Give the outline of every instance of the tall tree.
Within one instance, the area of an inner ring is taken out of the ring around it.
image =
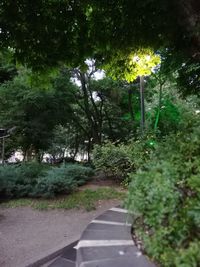
[[[115,78],[120,78],[127,81],[127,82],[131,82],[135,80],[139,77],[140,81],[140,93],[141,125],[141,131],[142,135],[143,135],[145,128],[145,115],[144,92],[144,76],[150,75],[154,70],[155,67],[159,65],[160,61],[160,57],[158,54],[154,54],[150,49],[141,49],[136,52],[133,52],[128,55],[119,52],[112,58],[108,64],[105,64],[105,68],[109,74]]]
[[[14,63],[13,54],[13,52],[9,49],[2,49],[4,50],[0,51],[0,84],[13,79],[17,74],[17,69]]]
[[[102,54],[104,59],[109,58],[109,55],[118,51],[129,51],[135,48],[144,48],[151,47],[156,50],[163,46],[169,48],[174,52],[177,50],[188,56],[199,59],[200,41],[199,34],[200,14],[200,5],[199,1],[193,0],[150,0],[139,1],[137,0],[79,0],[75,1],[71,0],[66,1],[64,0],[31,1],[27,0],[22,1],[2,0],[0,6],[0,47],[13,47],[17,58],[34,66],[41,67],[45,64],[48,65],[54,65],[61,61],[66,61],[76,66],[89,56],[93,57]]]
[[[33,154],[39,157],[40,150],[44,150],[49,147],[54,128],[59,124],[64,124],[69,121],[72,113],[71,106],[73,101],[67,89],[71,88],[73,91],[74,85],[69,81],[69,77],[61,87],[55,79],[52,85],[48,90],[41,87],[31,87],[22,80],[18,80],[16,79],[10,82],[4,83],[0,88],[0,103],[1,107],[0,114],[1,126],[6,128],[16,126],[17,128],[16,132],[13,138],[15,139],[15,149],[21,148],[27,158]]]

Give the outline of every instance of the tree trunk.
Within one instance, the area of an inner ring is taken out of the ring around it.
[[[112,139],[113,142],[115,138],[114,135],[112,125],[111,120],[106,109],[104,110],[105,114],[108,124],[110,132],[110,135]]]
[[[160,114],[162,102],[162,89],[163,83],[160,83],[159,94],[158,109],[156,116],[156,120],[154,126],[154,131],[156,131],[159,121]]]
[[[129,111],[131,118],[131,119],[133,123],[134,126],[135,123],[135,118],[133,110],[132,101],[132,97],[133,93],[132,89],[129,89],[128,92],[128,103]]]
[[[73,156],[72,157],[74,161],[75,159],[75,158],[78,152],[79,148],[78,134],[77,136],[76,134],[75,143],[75,150]]]
[[[5,137],[3,137],[2,140],[2,164],[4,167],[5,159]]]
[[[89,138],[87,146],[87,159],[89,163],[91,160],[90,156],[91,144],[90,138]]]
[[[25,162],[31,161],[32,159],[32,151],[33,153],[32,147],[30,147],[25,151],[25,155],[24,158]]]
[[[41,154],[39,151],[40,150],[35,149],[35,160],[39,163],[41,163],[42,159]]]

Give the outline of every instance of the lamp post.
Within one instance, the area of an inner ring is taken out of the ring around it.
[[[4,167],[5,159],[4,161],[5,155],[5,138],[10,136],[10,135],[16,128],[17,127],[13,127],[9,129],[1,128],[0,129],[0,139],[2,139],[2,156],[1,154],[2,160],[2,164]]]
[[[160,63],[160,59],[159,55],[157,55],[150,51],[143,51],[141,52],[130,56],[129,67],[129,71],[128,78],[129,82],[139,77],[140,81],[140,102],[141,118],[140,125],[141,133],[143,136],[145,129],[145,113],[144,92],[144,78],[145,76],[149,76],[153,70],[153,68]]]
[[[141,131],[142,135],[144,134],[145,126],[145,111],[144,96],[144,77],[142,74],[140,77],[140,100],[141,116],[141,120],[140,125],[141,123]]]
[[[6,129],[1,128],[0,131],[0,139],[2,139],[2,153],[1,158],[2,156],[2,165],[4,165],[5,161],[4,162],[5,148],[5,139],[8,135],[9,136]]]

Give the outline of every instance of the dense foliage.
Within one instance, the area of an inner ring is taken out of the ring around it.
[[[95,146],[94,153],[94,164],[96,168],[104,171],[109,178],[121,178],[124,184],[130,183],[129,188],[129,194],[126,204],[133,215],[133,228],[136,239],[148,255],[162,266],[185,266],[198,266],[199,260],[199,234],[200,227],[199,206],[200,200],[199,195],[200,191],[199,186],[199,166],[200,162],[199,155],[200,148],[199,137],[200,132],[199,119],[199,99],[191,96],[187,101],[181,100],[175,89],[173,97],[170,94],[168,84],[163,89],[162,99],[159,117],[156,128],[154,128],[154,123],[157,117],[157,97],[154,103],[154,97],[157,96],[156,88],[154,93],[146,96],[148,101],[151,99],[147,104],[150,108],[148,112],[148,130],[143,138],[132,140],[125,144],[120,143],[116,144],[111,143],[107,143],[102,146]]]
[[[16,131],[9,141],[8,146],[8,150],[21,149],[25,157],[30,159],[33,152],[36,157],[40,158],[40,150],[44,150],[49,147],[54,129],[56,125],[65,123],[70,120],[67,115],[71,114],[71,110],[70,105],[73,104],[67,89],[71,87],[71,91],[75,87],[66,76],[65,83],[61,86],[56,81],[56,79],[49,84],[49,89],[45,89],[42,84],[33,86],[29,83],[30,75],[27,75],[25,71],[20,74],[12,81],[3,83],[0,87],[0,101],[1,109],[0,113],[1,127],[8,128],[16,127]]]
[[[137,106],[139,101],[137,91],[131,86],[124,82],[114,81],[112,79],[106,78],[97,81],[91,76],[99,71],[94,64],[89,69],[84,72],[79,69],[70,70],[63,67],[58,71],[46,73],[48,74],[40,73],[36,74],[25,68],[20,68],[15,78],[11,81],[5,81],[0,87],[0,102],[1,108],[0,115],[1,127],[8,128],[16,127],[14,134],[6,140],[6,155],[7,159],[15,151],[19,149],[23,152],[24,160],[29,160],[36,158],[41,162],[44,152],[48,152],[55,159],[59,157],[65,157],[67,151],[70,157],[75,158],[79,152],[87,153],[89,159],[93,144],[100,144],[105,139],[110,139],[111,141],[122,140],[126,140],[127,136],[133,133],[137,129],[138,121],[135,116],[139,111]],[[75,78],[81,83],[79,87],[71,81]]]
[[[52,197],[58,194],[66,194],[71,192],[79,186],[82,185],[88,181],[89,179],[93,174],[93,172],[91,168],[85,167],[78,165],[74,164],[72,165],[68,164],[70,165],[64,165],[58,168],[50,168],[52,169],[46,171],[38,180],[35,189],[34,194],[35,196],[48,197]]]
[[[97,171],[103,171],[107,178],[117,180],[115,181],[128,183],[130,180],[128,176],[130,173],[136,170],[149,159],[150,152],[153,148],[150,143],[148,135],[147,137],[141,140],[129,140],[129,142],[125,144],[123,143],[117,144],[108,142],[101,146],[96,145],[93,150],[93,163]]]
[[[92,169],[90,168],[75,164],[73,165],[68,164],[60,167],[53,167],[49,169],[46,165],[42,165],[38,163],[24,163],[19,165],[8,165],[0,167],[0,193],[1,197],[13,197],[17,198],[22,197],[52,197],[56,195],[61,193],[66,194],[71,192],[79,186],[85,183],[93,173]]]
[[[23,1],[1,0],[0,8],[0,128],[11,128],[16,125],[14,133],[6,139],[5,150],[6,158],[19,149],[23,152],[24,161],[30,161],[34,158],[41,162],[46,151],[52,162],[66,157],[73,162],[78,157],[87,158],[88,163],[92,159],[97,170],[103,171],[107,177],[130,184],[127,205],[134,216],[134,229],[136,240],[141,239],[144,250],[156,261],[167,267],[199,267],[200,233],[200,166],[200,150],[199,99],[192,96],[185,102],[181,97],[199,93],[200,57],[199,49],[200,45],[200,2],[195,0],[109,0],[69,0]],[[33,163],[0,167],[0,194],[4,197],[52,197],[61,193],[69,193],[82,184],[92,175],[92,170],[76,164],[49,168]],[[98,81],[94,79],[101,68],[116,81],[106,77]]]
[[[93,162],[97,170],[101,170],[105,173],[107,177],[113,178],[122,181],[125,177],[128,181],[127,175],[133,171],[137,171],[149,158],[151,152],[160,141],[171,133],[180,129],[183,118],[182,114],[186,105],[183,100],[180,99],[174,87],[173,89],[174,95],[172,96],[170,92],[173,85],[174,84],[168,83],[162,87],[163,92],[159,104],[159,85],[151,85],[152,80],[149,80],[149,86],[147,87],[146,104],[147,108],[146,115],[146,131],[142,138],[139,131],[134,133],[135,138],[130,138],[133,136],[129,133],[128,135],[129,139],[122,139],[117,142],[106,142],[101,145],[95,145],[93,151]],[[141,114],[136,113],[137,116]]]
[[[37,182],[38,177],[39,177],[46,167],[40,164],[31,162],[31,163],[22,164],[18,165],[12,165],[0,166],[0,193],[1,197],[21,197],[30,196],[32,193]]]
[[[174,1],[152,0],[154,1],[135,1],[129,0],[123,1],[119,0],[105,1],[92,0],[80,1],[62,1],[58,0],[38,1],[31,2],[27,0],[18,2],[3,0],[0,7],[1,21],[0,43],[1,47],[13,47],[17,58],[34,66],[40,67],[44,64],[51,65],[65,60],[69,63],[78,65],[83,59],[91,55],[103,53],[105,58],[114,52],[119,51],[126,51],[134,48],[143,47],[153,47],[155,50],[162,46],[170,48],[173,53],[177,52],[174,48],[192,57],[199,57],[199,5],[198,1],[191,0],[185,1],[178,0]]]
[[[199,155],[200,148],[199,137],[200,132],[199,119],[199,115],[191,114],[184,114],[185,121],[182,125],[182,131],[169,135],[166,139],[159,144],[146,164],[141,165],[140,169],[135,173],[130,174],[132,181],[129,189],[128,206],[132,213],[133,211],[134,221],[133,226],[138,236],[144,243],[144,248],[149,255],[155,260],[161,262],[162,266],[188,266],[198,266],[199,259],[199,232],[200,228],[199,205],[200,201],[199,194],[200,190],[199,183],[199,166],[200,162]]]
[[[93,153],[93,162],[95,167],[97,171],[99,170],[104,172],[105,175],[109,178],[110,178],[114,179],[118,181],[122,181],[126,176],[128,172],[131,168],[131,163],[125,146],[121,145],[117,146],[109,142],[103,146],[98,146],[97,144],[94,148]]]

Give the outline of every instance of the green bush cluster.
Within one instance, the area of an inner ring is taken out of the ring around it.
[[[96,169],[103,171],[108,178],[112,178],[118,181],[124,181],[128,182],[129,178],[128,174],[133,171],[137,171],[136,170],[149,159],[150,153],[154,147],[151,144],[151,138],[148,136],[141,140],[132,140],[127,144],[120,144],[116,145],[110,142],[105,143],[103,146],[95,145],[93,152],[93,163]]]
[[[121,144],[117,146],[110,142],[108,142],[102,146],[97,145],[94,147],[93,154],[93,163],[97,171],[98,170],[103,171],[104,173],[108,178],[112,178],[118,181],[122,181],[125,178],[131,167],[131,162],[125,146]]]
[[[38,177],[43,171],[46,168],[45,165],[40,164],[35,162],[30,162],[32,163],[24,163],[16,165],[10,165],[0,166],[0,193],[1,197],[22,197],[29,196],[32,192],[37,182]]]
[[[33,163],[23,163],[19,165],[6,165],[0,167],[0,194],[2,198],[11,197],[52,197],[57,194],[62,193],[69,193],[75,189],[76,187],[85,183],[93,173],[92,169],[76,164],[67,164],[60,167],[54,167],[50,168],[46,165],[41,164],[32,162]]]
[[[93,175],[93,171],[91,168],[82,166],[77,164],[67,164],[57,168],[54,167],[48,170],[40,177],[39,178],[36,185],[34,194],[37,196],[53,197],[57,194],[62,193],[69,193],[73,191],[76,187],[84,184]]]
[[[133,225],[138,237],[142,239],[146,251],[153,259],[161,263],[161,266],[172,267],[172,266],[181,267],[195,267],[199,266],[200,258],[200,244],[199,240],[200,236],[200,138],[200,127],[198,124],[198,118],[193,115],[194,118],[188,118],[182,128],[182,132],[172,134],[162,141],[151,155],[150,158],[137,172],[130,175],[132,180],[129,189],[129,194],[127,202],[127,206],[132,212],[134,217],[134,221]]]

